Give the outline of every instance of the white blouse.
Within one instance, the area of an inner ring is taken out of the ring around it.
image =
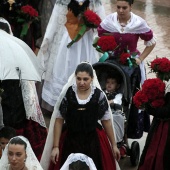
[[[77,92],[77,85],[73,85],[72,88],[75,93],[76,97],[77,100],[79,104],[85,104],[90,101],[91,97],[92,99],[92,95],[93,95],[96,88],[95,86],[91,86],[91,92],[89,96],[87,97],[88,98],[83,100],[79,99]],[[105,113],[103,117],[102,116],[101,120],[107,120],[111,119],[111,114],[110,116],[109,108]],[[100,96],[99,101],[103,99],[105,97],[106,97],[104,93],[105,92],[101,92]],[[60,115],[60,111],[59,111],[56,116],[56,118],[63,118],[61,114]]]

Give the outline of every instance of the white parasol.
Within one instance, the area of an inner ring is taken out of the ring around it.
[[[11,35],[0,29],[0,80],[19,79],[26,80],[41,81],[41,78],[44,71],[37,58],[33,52],[26,43],[19,39]]]

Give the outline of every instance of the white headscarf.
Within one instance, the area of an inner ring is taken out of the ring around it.
[[[65,96],[68,89],[68,88],[74,84],[75,84],[76,80],[75,72],[69,77],[68,81],[63,88],[57,101],[55,107],[54,105],[54,110],[52,115],[51,117],[49,129],[48,135],[46,141],[46,142],[42,156],[41,160],[40,162],[44,170],[48,170],[49,165],[50,163],[52,147],[53,147],[53,141],[54,137],[53,135],[55,122],[57,113],[59,112],[59,108],[62,101]],[[97,78],[95,70],[93,70],[93,78],[92,85],[96,87],[101,90],[101,88]],[[115,131],[113,123],[112,113],[110,108],[109,106],[110,115],[113,128],[115,135]],[[115,136],[116,138],[116,135]],[[118,168],[118,165],[117,166]]]
[[[85,162],[89,168],[89,170],[97,170],[97,169],[92,159],[86,155],[85,154],[77,153],[73,154],[75,153],[73,153],[69,155],[66,161],[63,166],[62,166],[60,170],[69,170],[69,165],[74,162],[78,161]]]
[[[11,27],[8,21],[1,17],[0,18],[0,22],[5,23],[8,25],[10,32],[11,35],[13,35],[11,28]]]
[[[43,170],[33,151],[29,142],[28,139],[24,138],[26,137],[20,136],[16,136],[18,137],[22,140],[27,144],[26,151],[26,155],[27,155],[25,164],[28,170]],[[3,154],[0,160],[0,170],[8,170],[9,166],[8,155],[8,148],[9,144],[7,146],[6,144],[5,151],[4,149]],[[16,137],[12,138],[9,142],[10,143],[11,140],[15,138]]]

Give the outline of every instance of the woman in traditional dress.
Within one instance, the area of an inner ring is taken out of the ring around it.
[[[28,138],[35,153],[38,159],[40,159],[42,154],[47,134],[47,131],[45,122],[39,104],[34,81],[7,79],[9,80],[1,80],[0,83],[0,88],[2,89],[1,98],[1,103],[3,115],[3,120],[4,126],[8,126],[13,127],[16,131],[17,135],[21,135],[26,137]],[[25,43],[23,45],[20,41],[22,40],[17,41],[17,38],[16,38],[12,36],[9,37],[8,33],[11,33],[11,29],[9,24],[5,19],[1,18],[0,19],[0,23],[1,43],[5,41],[6,39],[13,44],[18,42],[17,47],[21,47],[23,51],[28,52],[31,57],[36,57],[32,51]],[[8,64],[6,70],[13,70],[13,66],[10,67]],[[9,47],[9,49],[2,49],[5,50],[13,50],[14,54],[16,52],[15,51]],[[7,33],[4,31],[7,30]],[[2,25],[2,30],[1,28]],[[4,73],[6,76],[5,72]]]
[[[77,66],[76,71],[70,77],[67,84],[64,87],[55,106],[55,108],[51,119],[49,131],[48,136],[43,154],[41,161],[41,164],[44,170],[59,170],[66,160],[68,156],[72,153],[83,153],[92,158],[97,169],[104,170],[112,169],[112,170],[116,169],[116,163],[115,159],[118,160],[120,159],[120,154],[118,149],[116,143],[113,130],[112,122],[111,111],[104,93],[100,88],[95,72],[93,72],[92,66],[87,63],[82,63]],[[102,127],[98,122],[100,120],[101,120]],[[49,162],[51,157],[51,163]],[[64,120],[65,122],[63,127]]]
[[[170,90],[169,83],[167,83],[165,98],[165,103],[162,107],[158,108],[154,108],[150,106],[146,107],[146,111],[147,110],[149,114],[153,116],[153,119],[151,127],[147,137],[143,152],[141,156],[141,157],[138,170],[146,170],[144,169],[151,170],[169,170],[170,155],[169,150],[170,152]]]
[[[69,48],[67,48],[68,43],[73,40],[81,28],[81,24],[83,24],[81,13],[89,8],[98,14],[102,19],[104,15],[104,9],[102,5],[100,0],[57,0],[54,7],[41,47],[38,54],[38,58],[40,59],[42,64],[45,68],[46,72],[45,71],[44,83],[42,91],[42,99],[45,101],[42,103],[42,107],[50,111],[53,111],[53,106],[54,106],[63,87],[71,74],[75,69],[78,64],[82,61],[88,61],[93,64],[93,63],[97,62],[98,55],[96,51],[92,45],[95,32],[91,29],[86,31],[82,38],[81,38],[76,42]]]
[[[136,53],[137,53],[136,58],[135,57],[137,65],[139,65],[140,69],[136,69],[135,73],[139,72],[135,78],[136,80],[135,86],[136,86],[134,93],[137,91],[137,88],[140,88],[140,83],[143,84],[143,83],[146,78],[146,76],[144,64],[144,60],[149,54],[153,49],[156,43],[153,33],[151,29],[147,24],[145,20],[131,12],[133,1],[134,0],[117,0],[117,12],[115,12],[107,16],[102,22],[98,28],[98,33],[100,37],[106,33],[113,35],[118,45],[118,47],[114,52],[114,56],[110,56],[110,59],[119,60],[119,56],[127,49],[129,50],[131,54]],[[128,137],[133,138],[139,138],[142,136],[143,132],[143,128],[145,129],[144,130],[148,131],[149,125],[149,118],[146,112],[142,112],[137,109],[134,105],[132,105],[130,113],[134,114],[130,114],[129,121],[129,127],[127,133],[128,133]],[[139,38],[141,38],[146,46],[142,53],[141,54],[137,48],[137,45]],[[144,124],[142,123],[144,118],[146,118]]]
[[[43,170],[34,153],[29,142],[25,137],[21,136],[16,136],[10,140],[3,153],[2,157],[0,161],[0,169],[3,170]]]
[[[11,25],[14,36],[15,36],[21,39],[28,44],[30,48],[34,51],[35,51],[36,47],[36,40],[40,38],[41,36],[41,25],[40,20],[35,22],[30,22],[28,25],[28,31],[26,34],[26,35],[21,36],[21,32],[23,28],[24,24],[17,21],[18,13],[17,15],[18,10],[20,10],[22,6],[29,5],[36,9],[38,12],[38,6],[41,1],[41,0],[3,0],[0,3],[0,16],[6,19],[10,24]]]

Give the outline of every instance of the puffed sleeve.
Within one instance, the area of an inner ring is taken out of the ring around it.
[[[149,31],[145,33],[140,34],[140,37],[143,41],[144,39],[144,44],[147,46],[151,46],[155,44],[156,42],[156,40],[153,34],[152,30]]]
[[[109,33],[109,32],[102,28],[101,25],[97,28],[98,34],[99,38],[100,37],[105,33]]]
[[[103,92],[101,92],[99,100],[99,104],[98,102],[99,106],[98,110],[99,112],[99,116],[101,120],[109,120],[110,119],[110,115],[108,102],[106,98],[106,97]]]
[[[66,96],[65,96],[62,101],[59,108],[59,112],[57,113],[56,118],[65,118],[67,112],[68,102]]]
[[[150,106],[149,105],[146,109],[150,115],[152,115],[157,118],[164,119],[169,119],[170,117],[170,92],[168,92],[165,97],[165,105],[162,107],[158,108],[154,108]]]

